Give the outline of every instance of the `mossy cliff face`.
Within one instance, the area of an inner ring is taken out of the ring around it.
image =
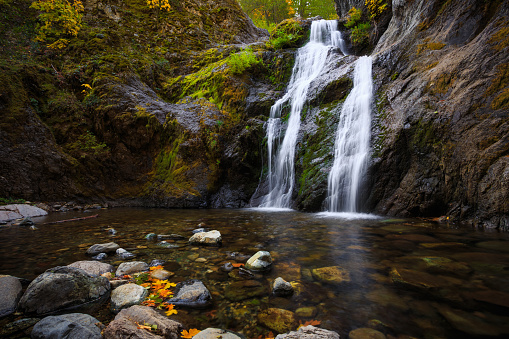
[[[449,216],[449,220],[471,220],[474,225],[509,228],[509,107],[507,99],[507,67],[509,60],[508,46],[509,4],[505,1],[392,1],[392,22],[374,50],[374,66],[376,89],[376,119],[374,129],[374,156],[370,177],[371,191],[366,209],[385,214],[404,216]]]
[[[208,1],[170,1],[172,10],[158,12],[148,8],[145,1],[85,1],[84,24],[77,37],[70,37],[68,47],[56,51],[32,42],[37,13],[29,7],[30,1],[14,0],[2,3],[0,68],[1,147],[0,152],[0,196],[25,198],[31,200],[60,201],[68,199],[109,201],[115,204],[182,207],[223,206],[237,207],[245,205],[257,182],[261,161],[259,145],[263,136],[263,115],[269,114],[265,107],[278,96],[273,90],[267,89],[266,99],[251,98],[250,88],[268,88],[273,83],[270,63],[246,68],[234,74],[226,60],[241,49],[237,44],[260,42],[252,48],[259,60],[265,54],[276,53],[264,48],[268,33],[256,28],[234,0]],[[182,77],[197,81],[184,89],[171,86]],[[218,198],[218,192],[226,192]]]

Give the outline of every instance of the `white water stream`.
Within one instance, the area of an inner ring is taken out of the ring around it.
[[[267,126],[269,193],[264,197],[259,207],[270,208],[290,208],[291,198],[293,192],[295,181],[294,161],[296,144],[301,121],[301,112],[305,103],[311,82],[319,76],[323,70],[330,50],[338,47],[346,55],[345,45],[340,33],[337,29],[337,20],[321,20],[312,22],[309,42],[298,50],[291,77],[286,94],[271,107],[270,116]],[[289,108],[287,128],[281,143],[280,135],[284,118],[280,117],[283,111]]]
[[[362,179],[365,174],[369,152],[371,121],[371,106],[373,85],[372,80],[372,57],[363,56],[357,60],[354,72],[354,86],[343,105],[336,135],[334,157],[334,162],[328,178],[328,191],[327,206],[329,212],[357,212],[358,194]]]

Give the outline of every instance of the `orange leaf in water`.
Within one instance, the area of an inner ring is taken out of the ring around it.
[[[163,289],[164,290],[159,290],[158,292],[159,296],[163,297],[164,298],[169,296],[172,295],[171,291]]]
[[[321,321],[315,320],[309,320],[311,321],[306,321],[304,324],[300,321],[299,320],[300,326],[298,328],[304,327],[310,325],[317,326],[315,325],[320,325],[321,323]]]
[[[233,263],[232,266],[236,268],[242,267],[245,265],[242,263]]]
[[[152,284],[152,288],[157,290],[161,289],[165,289],[164,288],[166,284],[166,282],[159,280],[158,280],[153,283]]]
[[[156,266],[150,267],[150,271],[158,270],[163,269],[163,266],[160,265]]]
[[[181,332],[182,336],[180,337],[189,339],[191,338],[195,335],[202,331],[195,329],[191,329],[188,331],[184,330]]]
[[[210,318],[211,318],[211,319],[216,317],[217,310],[211,310],[213,311],[206,312],[205,315]]]
[[[162,304],[169,310],[164,313],[168,316],[169,316],[173,314],[177,314],[178,313],[177,310],[174,309],[174,305],[172,304]]]
[[[141,303],[144,305],[149,306],[153,306],[155,307],[156,305],[154,300],[146,300]]]

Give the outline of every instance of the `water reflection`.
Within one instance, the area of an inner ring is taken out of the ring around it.
[[[175,282],[195,278],[202,280],[210,290],[215,300],[213,308],[205,311],[180,311],[175,318],[192,327],[203,328],[210,326],[242,330],[247,337],[255,337],[269,331],[258,323],[257,314],[266,307],[282,308],[295,312],[302,322],[313,319],[321,321],[321,327],[335,330],[345,337],[350,330],[360,327],[372,326],[396,337],[403,334],[421,338],[504,336],[509,333],[509,237],[506,233],[482,232],[459,226],[446,227],[418,220],[389,219],[365,215],[360,218],[344,215],[307,214],[294,211],[220,210],[111,209],[98,211],[99,218],[59,224],[43,224],[52,221],[85,216],[82,212],[60,213],[34,219],[39,230],[16,227],[0,229],[0,273],[31,279],[49,268],[87,259],[84,252],[92,244],[113,241],[137,255],[136,260],[150,261],[154,259],[166,259],[165,269],[175,273],[171,280]],[[238,274],[228,274],[219,269],[222,264],[253,254],[259,250],[270,251],[275,262],[271,272],[254,278],[261,291],[253,297],[243,296],[242,279]],[[220,230],[224,245],[219,248],[190,246],[186,241],[197,227]],[[296,292],[291,298],[280,298],[270,295],[271,282],[278,276],[294,283]],[[338,267],[331,272],[348,272],[349,282],[325,282],[319,279],[316,269]],[[159,241],[148,241],[144,238],[147,233],[184,235],[185,240],[169,240],[173,248],[158,246]],[[112,256],[105,261],[116,265],[121,261]],[[106,321],[112,316],[106,311],[98,317]],[[118,231],[115,235],[108,233],[109,227]]]

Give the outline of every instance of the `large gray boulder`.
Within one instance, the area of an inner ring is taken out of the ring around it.
[[[102,338],[99,320],[87,314],[76,313],[45,317],[35,325],[31,334],[31,339],[98,339]]]
[[[3,297],[0,297],[0,317],[3,317],[13,313],[16,309],[17,305],[22,293],[22,286],[19,280],[12,276],[5,275],[0,277],[0,295]]]
[[[166,301],[169,303],[179,306],[191,308],[204,308],[208,306],[212,303],[212,297],[209,291],[201,281],[195,279],[191,279],[183,282],[178,283],[175,289],[174,293],[174,297]]]
[[[88,275],[85,271],[74,267],[62,266],[49,269],[32,281],[21,298],[18,306],[21,311],[27,314],[32,315],[41,316],[72,311],[77,312],[89,312],[106,300],[109,296],[111,287],[108,279],[104,277]]]
[[[284,334],[280,334],[276,336],[276,339],[338,339],[340,338],[339,334],[333,331],[323,329],[315,327],[311,325],[307,325],[309,326],[302,327],[297,331],[292,331],[288,333]]]
[[[113,290],[111,294],[111,308],[112,312],[117,313],[122,309],[127,308],[134,305],[141,304],[148,294],[148,291],[144,288],[136,284],[132,283],[128,283],[120,286]]]
[[[10,205],[6,205],[0,206],[0,222],[3,222],[21,218],[29,218],[39,216],[43,216],[48,214],[46,211],[38,207],[26,204],[12,204]]]
[[[99,276],[105,273],[114,271],[114,267],[112,265],[105,263],[94,261],[78,261],[71,264],[67,265],[69,267],[73,267],[78,268],[83,270],[87,273],[91,275],[95,275]]]
[[[136,305],[120,311],[103,332],[104,339],[122,339],[126,338],[135,339],[148,339],[157,338],[180,339],[183,328],[182,324],[172,320],[158,313],[150,307]],[[157,326],[158,332],[162,335],[157,335],[143,329],[139,329],[136,323],[141,324],[147,323],[148,324]]]

